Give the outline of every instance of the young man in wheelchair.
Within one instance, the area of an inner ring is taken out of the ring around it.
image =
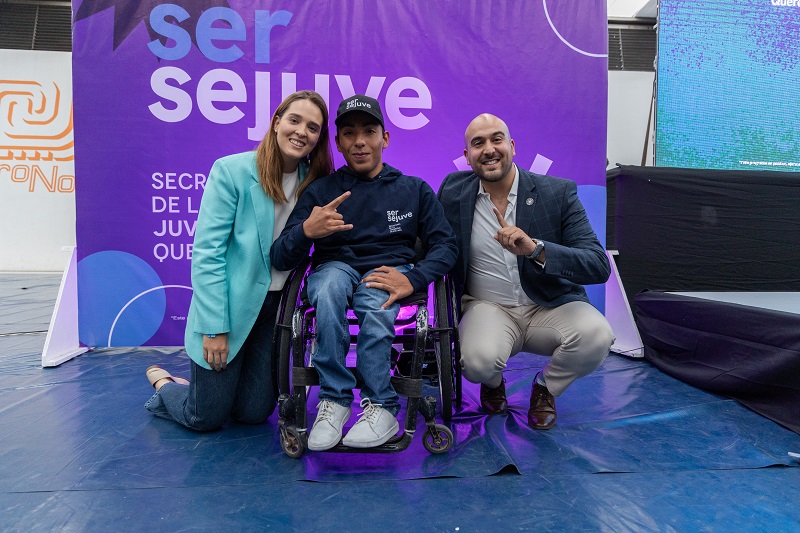
[[[347,163],[331,175],[315,180],[300,198],[279,238],[273,244],[270,255],[273,266],[280,270],[294,269],[313,247],[312,262],[314,269],[308,280],[308,296],[316,311],[316,331],[317,349],[311,357],[320,379],[318,413],[308,439],[308,449],[318,451],[330,449],[342,441],[342,429],[350,416],[356,379],[345,365],[350,341],[346,312],[351,306],[359,322],[356,368],[362,379],[360,418],[343,439],[343,445],[359,448],[378,447],[398,432],[398,396],[390,381],[391,346],[395,336],[394,325],[399,309],[397,301],[418,291],[426,291],[429,283],[446,274],[455,263],[457,255],[456,240],[432,188],[420,178],[407,176],[383,162],[382,155],[390,140],[379,104],[374,98],[356,94],[340,103],[336,119],[336,145]],[[422,242],[425,257],[413,265],[417,238]]]

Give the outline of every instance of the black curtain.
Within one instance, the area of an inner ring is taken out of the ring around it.
[[[699,388],[733,398],[754,411],[800,434],[800,318],[797,314],[653,291],[645,291],[636,296],[636,318],[644,345],[645,358],[666,374]]]
[[[725,171],[654,167],[620,166],[607,172],[608,213],[607,224],[607,248],[620,251],[616,260],[628,300],[635,308],[634,295],[645,289],[672,291],[800,291],[800,173],[761,171]]]

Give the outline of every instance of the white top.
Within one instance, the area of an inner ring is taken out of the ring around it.
[[[276,240],[284,228],[289,216],[297,201],[296,194],[299,184],[299,173],[297,169],[292,173],[288,174],[284,173],[282,178],[283,190],[288,202],[281,204],[274,201],[274,223],[273,242]],[[271,282],[268,290],[273,291],[282,290],[285,283],[289,275],[289,271],[279,271],[272,267],[271,270]]]
[[[493,237],[499,229],[499,224],[493,210],[493,205],[489,195],[481,183],[476,200],[466,283],[466,293],[476,298],[508,306],[530,305],[534,303],[526,294],[521,285],[516,255],[504,249]],[[515,164],[515,177],[507,198],[509,202],[504,218],[509,225],[515,225],[519,171]]]

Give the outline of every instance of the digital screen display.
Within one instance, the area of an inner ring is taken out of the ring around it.
[[[736,170],[768,170],[800,172],[800,0],[659,0],[655,166]]]

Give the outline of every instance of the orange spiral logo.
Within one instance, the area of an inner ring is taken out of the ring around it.
[[[72,161],[74,157],[74,147],[72,105],[70,101],[62,101],[62,91],[56,83],[52,82],[45,84],[28,80],[0,80],[0,160],[29,161]]]

